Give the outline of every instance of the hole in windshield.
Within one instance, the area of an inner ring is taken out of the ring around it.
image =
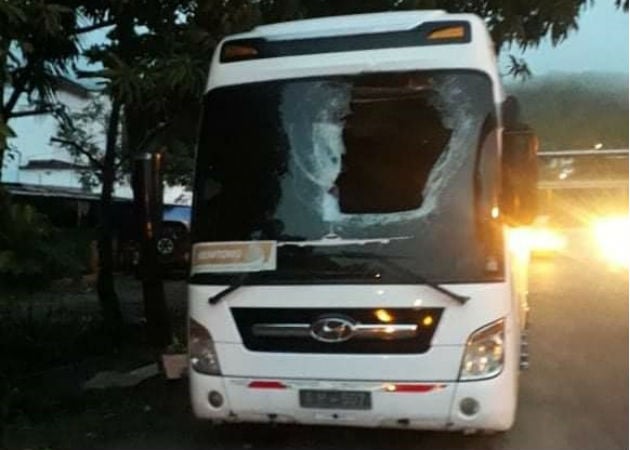
[[[340,212],[350,214],[373,213],[388,213],[418,209],[423,201],[423,191],[431,171],[450,139],[451,131],[443,126],[440,112],[433,106],[435,94],[428,90],[427,85],[412,78],[401,79],[402,84],[394,84],[391,79],[386,83],[368,79],[354,87],[350,104],[350,113],[344,120],[343,139],[345,150],[342,159],[342,167],[331,193],[338,197]]]

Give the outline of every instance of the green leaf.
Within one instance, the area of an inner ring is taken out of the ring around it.
[[[25,22],[27,21],[27,16],[25,12],[21,7],[14,3],[10,1],[2,1],[0,4],[0,22],[6,22],[13,25]]]
[[[0,141],[3,142],[8,138],[15,138],[16,136],[14,130],[5,123],[6,122],[0,121]]]

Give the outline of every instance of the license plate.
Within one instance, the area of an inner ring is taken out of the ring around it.
[[[311,390],[300,390],[299,393],[300,406],[303,408],[322,409],[366,410],[371,409],[371,396],[370,392],[356,391]]]

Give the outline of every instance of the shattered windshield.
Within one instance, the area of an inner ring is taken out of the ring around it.
[[[285,272],[310,272],[312,277],[327,278],[324,273],[348,274],[345,280],[371,274],[370,256],[403,258],[405,264],[437,280],[471,281],[501,276],[500,252],[488,250],[487,230],[480,230],[476,212],[494,179],[481,186],[475,179],[497,160],[484,154],[496,152],[496,145],[486,149],[483,143],[495,118],[490,81],[484,74],[468,71],[383,73],[291,80],[280,80],[215,89],[207,94],[198,154],[193,225],[194,242],[269,240],[284,242],[318,241],[327,236],[359,244],[364,258],[347,258],[348,246],[279,246],[278,267],[275,276],[282,278]]]

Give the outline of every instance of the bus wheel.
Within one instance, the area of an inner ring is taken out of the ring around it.
[[[521,339],[520,354],[519,367],[521,371],[529,369],[530,364],[529,349],[528,334],[528,330],[526,329],[521,332]]]

